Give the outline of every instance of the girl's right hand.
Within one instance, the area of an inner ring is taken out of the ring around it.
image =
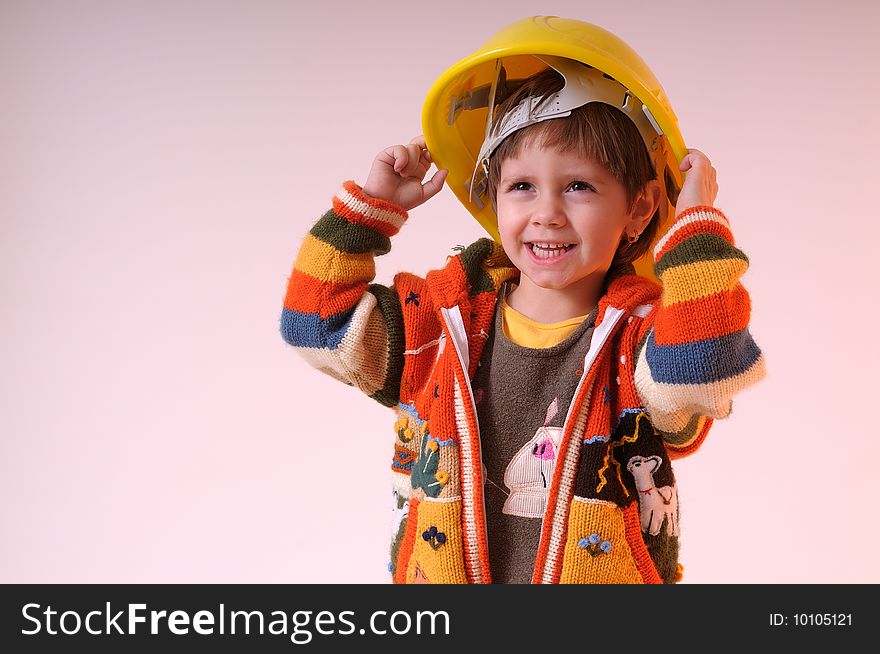
[[[363,192],[371,197],[388,201],[397,205],[408,211],[422,204],[435,195],[441,190],[448,173],[446,169],[437,170],[430,180],[422,184],[424,178],[433,161],[429,152],[423,135],[417,135],[406,145],[396,145],[386,148],[375,157],[367,180],[363,187]]]

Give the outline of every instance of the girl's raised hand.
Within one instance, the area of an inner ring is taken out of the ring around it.
[[[688,153],[683,159],[680,165],[680,170],[686,172],[682,188],[678,198],[675,210],[676,217],[686,209],[696,206],[713,206],[718,190],[716,179],[716,171],[706,155],[697,149],[689,148]]]
[[[386,148],[375,157],[363,191],[366,195],[394,203],[408,211],[422,204],[435,195],[441,190],[448,173],[446,169],[437,170],[428,182],[421,183],[433,162],[423,135],[417,135],[406,145],[394,145]]]

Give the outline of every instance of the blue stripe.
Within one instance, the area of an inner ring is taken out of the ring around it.
[[[414,404],[411,405],[402,403],[403,402],[398,402],[397,406],[405,410],[412,416],[421,422],[425,422],[419,416],[415,408]]]
[[[704,384],[716,382],[742,374],[752,367],[762,354],[746,328],[726,336],[678,345],[656,346],[653,327],[646,342],[646,357],[653,380],[658,383],[681,384]]]
[[[405,404],[402,402],[398,402],[397,406],[405,410],[414,418],[418,421],[419,427],[427,421],[419,417],[414,404],[412,405]],[[437,442],[439,446],[445,446],[455,444],[455,440],[453,436],[448,437],[447,439],[443,439],[440,437],[429,432],[429,438]]]
[[[281,334],[287,343],[299,347],[336,349],[347,332],[351,323],[354,313],[354,308],[323,319],[316,313],[302,313],[283,307],[281,319]]]

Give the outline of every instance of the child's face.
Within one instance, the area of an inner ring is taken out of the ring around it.
[[[581,158],[576,152],[561,152],[534,144],[525,146],[518,155],[502,161],[497,190],[496,210],[500,235],[505,252],[517,268],[537,286],[550,289],[564,289],[588,277],[604,278],[627,227],[639,231],[647,224],[627,213],[626,193],[622,184],[599,163]],[[565,249],[540,247],[535,244],[566,245]]]

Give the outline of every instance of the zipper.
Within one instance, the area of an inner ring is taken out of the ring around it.
[[[467,399],[462,398],[462,403],[469,405],[475,428],[474,433],[470,435],[476,460],[471,462],[475,474],[468,479],[461,473],[462,496],[463,504],[462,509],[466,519],[464,533],[466,538],[476,542],[476,560],[468,559],[474,578],[474,583],[486,583],[480,561],[484,557],[488,562],[488,539],[486,521],[485,495],[483,491],[482,454],[478,417],[469,374],[469,345],[461,314],[460,309],[457,305],[450,308],[440,308],[448,335],[454,346],[457,354],[464,384],[460,389]],[[474,527],[478,530],[469,536],[467,526],[467,507],[464,502],[466,484],[468,484],[471,502],[479,489],[482,509],[482,524],[476,524],[476,515],[474,512]],[[469,558],[468,543],[464,542],[464,557]],[[459,443],[460,453],[465,451],[464,444]],[[486,539],[479,539],[480,528]],[[461,464],[459,469],[463,472]]]
[[[560,443],[560,452],[564,443],[571,439],[575,427],[571,424],[571,433],[568,433],[569,426],[577,417],[572,414],[573,407],[577,404],[581,394],[589,391],[593,386],[584,387],[585,382],[593,368],[612,331],[624,314],[623,310],[608,306],[603,317],[601,324],[594,329],[590,347],[584,361],[584,370],[573,395],[563,425],[563,439]],[[538,561],[544,554],[541,575],[545,579],[548,563],[548,559],[552,545],[548,545],[546,552],[542,552],[540,546],[545,529],[550,529],[551,537],[548,542],[552,544],[552,531],[557,523],[557,519],[559,502],[558,489],[563,477],[562,472],[557,476],[555,466],[554,473],[548,493],[548,502],[542,523],[541,537],[533,571],[533,580],[538,567]],[[553,495],[553,490],[557,490],[556,504],[552,511],[552,519],[548,521],[549,498]],[[556,466],[564,470],[565,462],[557,458]],[[569,507],[571,498],[567,497],[563,504]],[[561,520],[567,520],[567,510]],[[569,444],[577,448],[580,444]],[[572,474],[576,474],[576,468]],[[542,578],[542,583],[546,583]]]
[[[476,489],[480,489],[482,509],[482,525],[474,524],[475,528],[481,527],[485,540],[479,539],[479,531],[469,535],[465,523],[465,538],[476,541],[477,553],[476,561],[470,559],[470,566],[474,573],[474,583],[484,583],[480,561],[481,553],[488,559],[488,537],[485,519],[485,494],[482,490],[482,454],[477,413],[469,373],[469,345],[458,305],[450,308],[440,308],[446,330],[456,350],[464,383],[461,392],[467,395],[467,402],[462,398],[464,404],[469,405],[475,430],[471,437],[477,460],[471,462],[475,473],[469,480],[461,474],[462,494],[463,501],[465,485],[469,485],[471,498],[476,494]],[[595,328],[590,348],[585,358],[584,372],[579,380],[563,424],[563,439],[573,419],[572,409],[582,393],[586,391],[584,384],[615,326],[624,314],[623,310],[608,306],[601,324]],[[542,537],[546,527],[552,530],[559,523],[555,506],[552,520],[548,525],[546,508],[542,526]],[[548,491],[548,499],[561,483],[563,475],[557,476],[554,468],[553,480]],[[533,572],[533,579],[537,566],[537,560],[542,554],[539,547]],[[542,576],[546,578],[547,559],[545,555]],[[468,557],[468,543],[464,543],[464,556]],[[564,462],[558,459],[556,465],[564,469]],[[556,505],[560,504],[557,492]],[[569,503],[571,498],[565,498],[565,503]],[[547,555],[551,554],[548,547]],[[460,444],[462,452],[464,447]]]

